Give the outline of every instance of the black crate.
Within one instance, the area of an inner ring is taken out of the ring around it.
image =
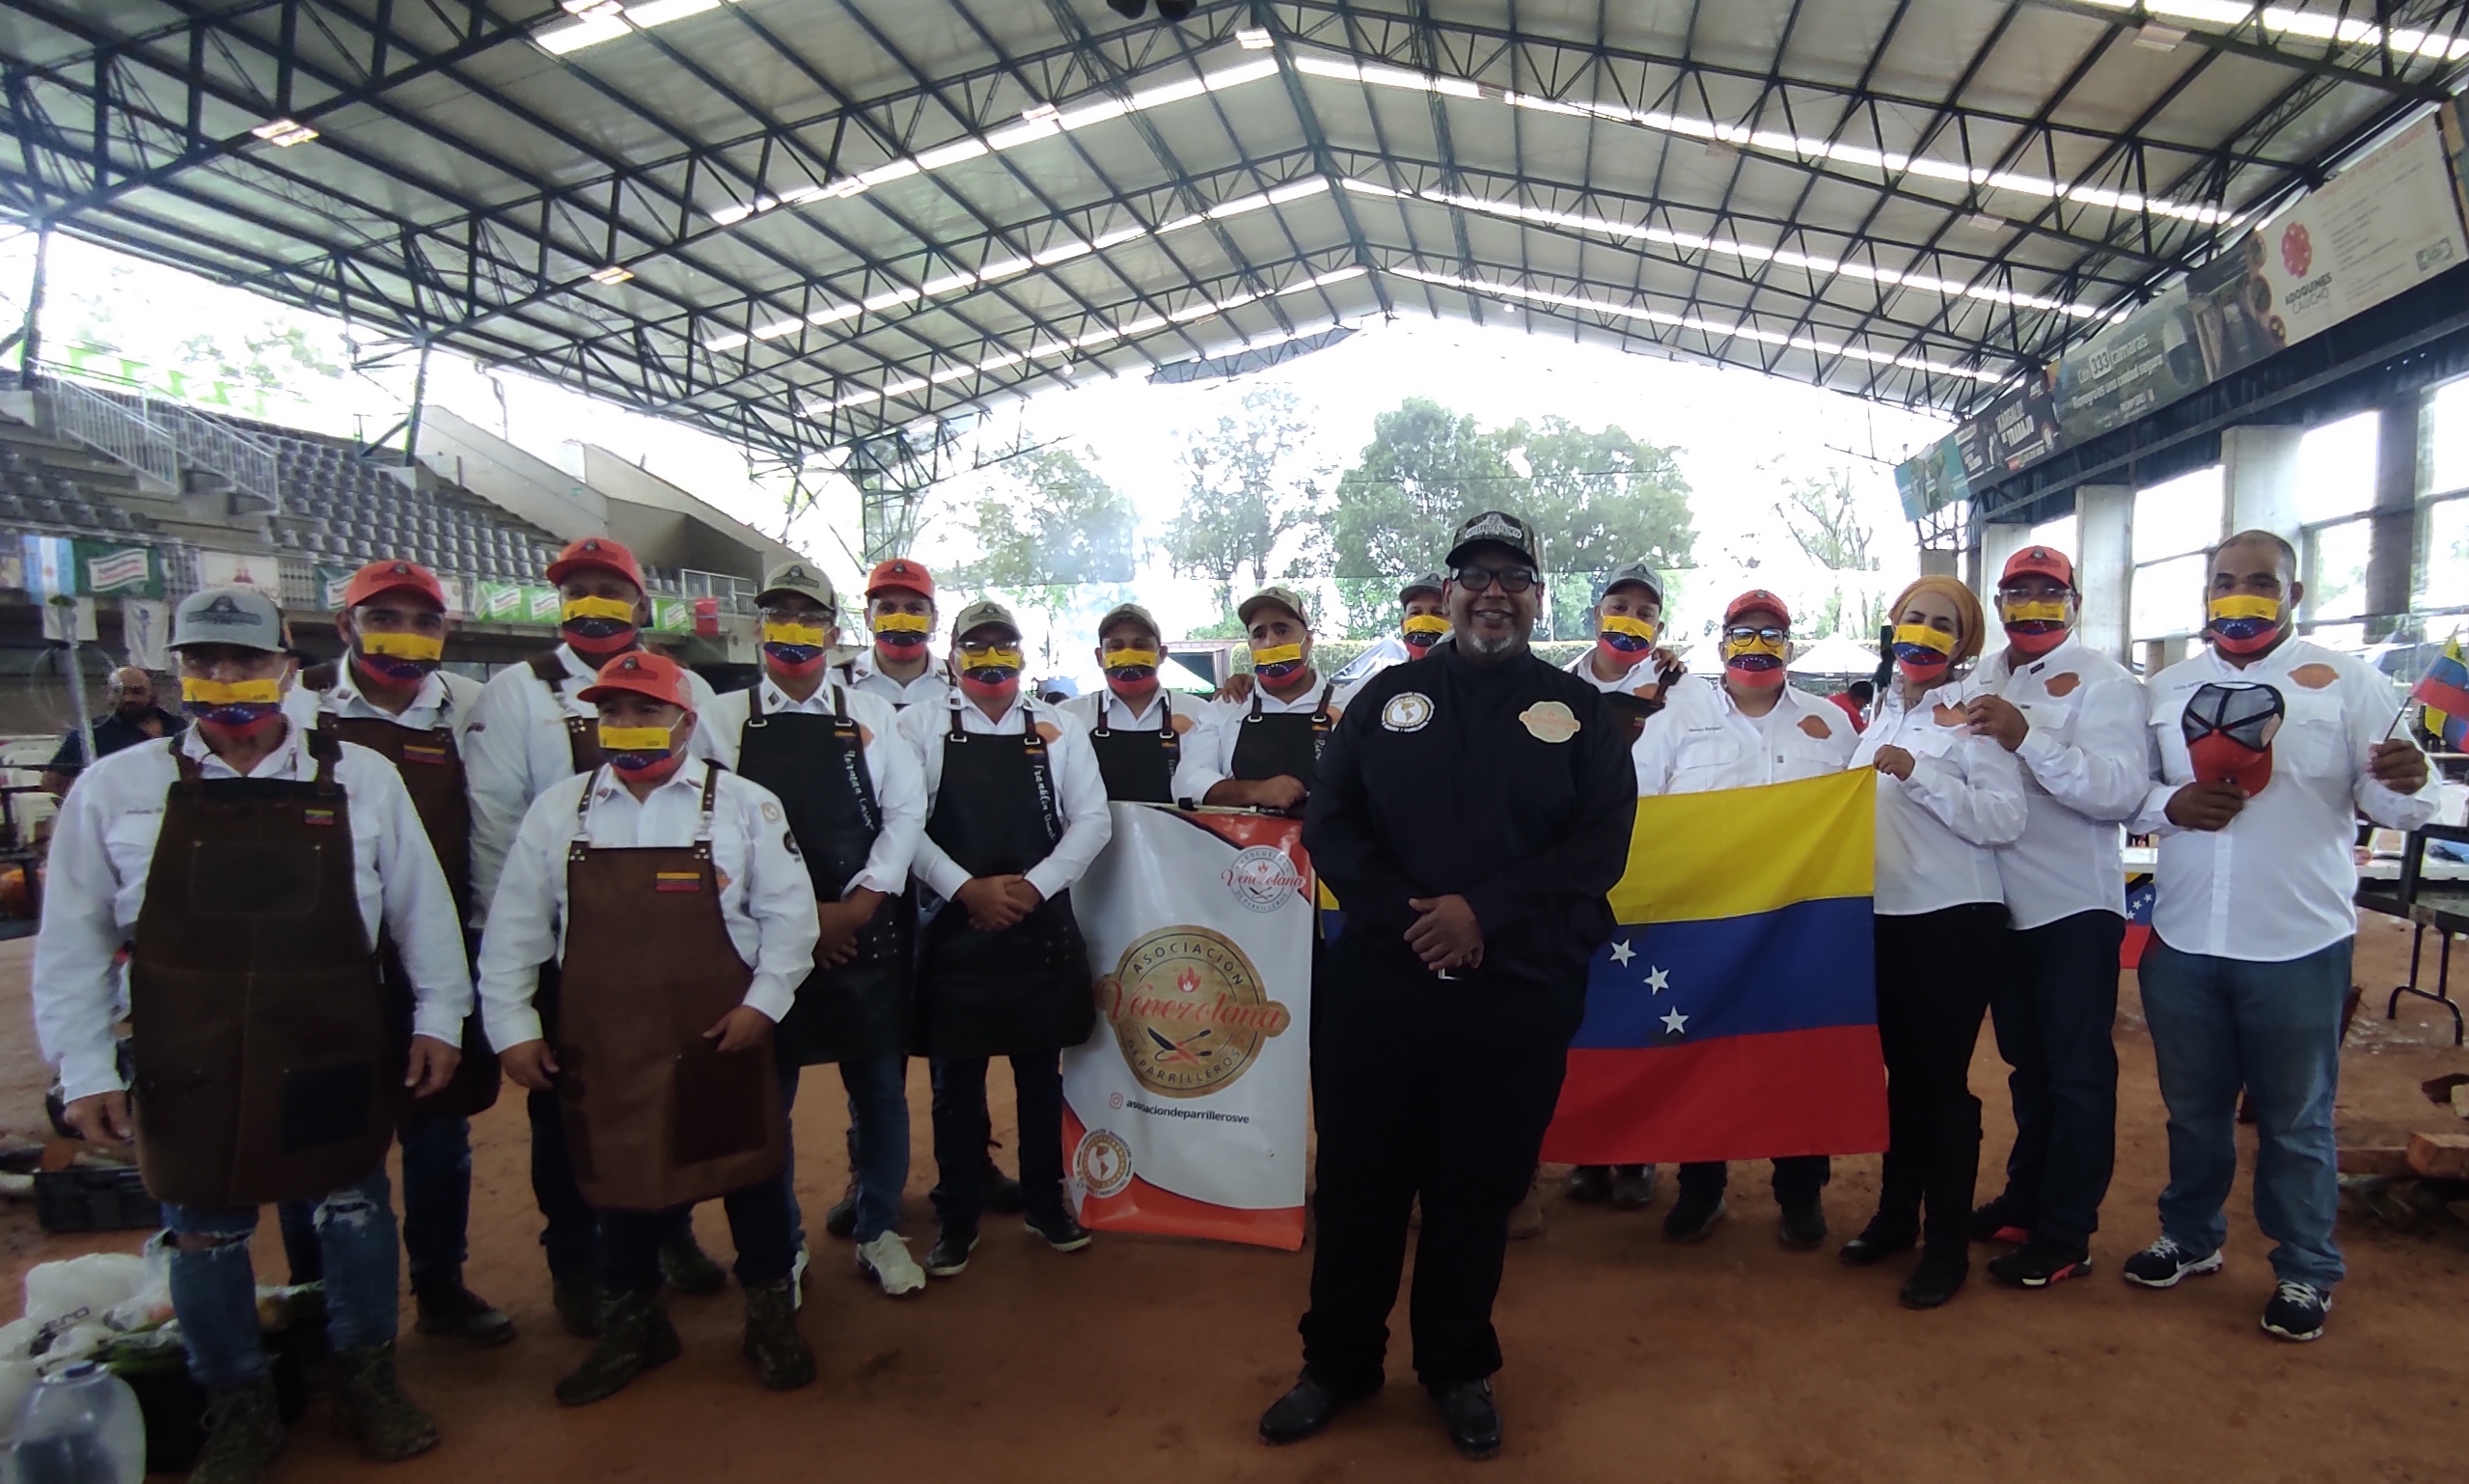
[[[75,1167],[66,1170],[38,1172],[33,1176],[39,1221],[42,1229],[52,1232],[85,1232],[150,1229],[161,1226],[160,1204],[147,1193],[139,1170],[133,1168]]]

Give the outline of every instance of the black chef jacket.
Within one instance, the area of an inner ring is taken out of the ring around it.
[[[1426,658],[1391,666],[1373,676],[1345,708],[1320,761],[1303,830],[1303,843],[1346,913],[1345,935],[1376,934],[1395,943],[1416,916],[1407,899],[1463,894],[1482,926],[1485,976],[1561,984],[1582,979],[1588,962],[1616,925],[1605,896],[1627,865],[1638,789],[1624,729],[1592,685],[1529,655],[1489,668],[1469,664],[1453,645]]]

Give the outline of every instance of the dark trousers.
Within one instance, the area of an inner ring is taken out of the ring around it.
[[[1998,1048],[2011,1068],[2009,1083],[2016,1130],[2002,1200],[2018,1223],[2042,1238],[2080,1246],[2097,1230],[2099,1208],[2111,1180],[2114,1162],[2118,1064],[2111,1033],[2118,999],[2124,919],[2117,913],[2094,909],[2027,930],[2008,931],[2009,968],[1992,985],[1989,1006]]]
[[[1388,1328],[1405,1260],[1410,1209],[1420,1195],[1422,1218],[1410,1307],[1415,1373],[1429,1387],[1488,1378],[1502,1362],[1490,1313],[1501,1280],[1508,1215],[1526,1194],[1565,1072],[1567,1049],[1583,1010],[1583,982],[1542,987],[1480,974],[1440,980],[1395,945],[1347,938],[1332,946],[1314,999],[1312,1086],[1318,1132],[1316,1243],[1308,1310],[1301,1322],[1305,1373],[1342,1394],[1363,1393],[1382,1385]]]
[[[768,1179],[725,1195],[723,1201],[736,1252],[733,1274],[744,1287],[786,1282],[794,1262],[795,1239],[785,1189],[779,1179]],[[611,1294],[642,1294],[656,1291],[664,1281],[659,1253],[663,1242],[691,1217],[690,1206],[661,1211],[602,1211],[598,1216],[602,1286]]]
[[[466,1257],[471,1178],[471,1150],[468,1119],[425,1117],[407,1121],[399,1132],[402,1215],[399,1234],[413,1289],[459,1284]],[[315,1201],[291,1201],[278,1206],[278,1221],[292,1282],[299,1285],[323,1279],[322,1241],[315,1225]]]
[[[1830,1158],[1824,1155],[1780,1157],[1772,1161],[1771,1186],[1776,1202],[1786,1207],[1815,1203],[1830,1178]],[[1719,1196],[1728,1184],[1728,1167],[1723,1161],[1681,1164],[1678,1170],[1678,1186],[1684,1195]]]
[[[981,1173],[986,1165],[991,1127],[986,1092],[987,1058],[937,1058],[930,1061],[932,1136],[938,1177],[930,1197],[942,1227],[974,1231],[982,1213]],[[1019,1133],[1018,1164],[1024,1212],[1032,1219],[1049,1220],[1064,1215],[1061,1116],[1063,1100],[1058,1051],[1010,1056]]]
[[[1964,1250],[1981,1138],[1981,1103],[1968,1089],[1968,1069],[1985,1014],[1990,981],[1999,974],[2008,913],[2002,903],[1968,903],[1918,915],[1875,918],[1875,955],[1879,1030],[1888,1080],[1889,1146],[1883,1161],[1879,1217],[1900,1227],[1918,1226],[1930,1246]]]
[[[574,1176],[559,1092],[529,1091],[526,1096],[532,1145],[531,1180],[536,1205],[545,1221],[540,1239],[552,1278],[589,1278],[600,1265],[599,1215],[584,1198]]]

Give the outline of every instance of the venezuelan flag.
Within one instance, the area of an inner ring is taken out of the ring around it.
[[[1876,1024],[1873,945],[1874,773],[1861,770],[1767,787],[1640,799],[1628,871],[1609,896],[1620,925],[1591,965],[1585,1017],[1570,1050],[1566,1080],[1543,1157],[1577,1164],[1661,1163],[1873,1152],[1886,1146],[1884,1071]]]
[[[2428,732],[2441,737],[2447,749],[2456,752],[2469,750],[2469,671],[2457,634],[2447,641],[2443,650],[2412,692],[2412,698],[2423,704],[2423,724]]]

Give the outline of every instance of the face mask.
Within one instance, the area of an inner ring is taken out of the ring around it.
[[[989,701],[1007,700],[1017,695],[1024,662],[1021,650],[1015,646],[1001,646],[973,656],[963,653],[960,685],[963,692],[974,699]]]
[[[613,655],[632,646],[636,641],[635,608],[629,603],[606,597],[577,597],[562,602],[561,629],[567,643],[579,652],[593,655]]]
[[[1760,639],[1724,642],[1723,650],[1727,673],[1742,684],[1754,689],[1771,689],[1784,684],[1787,676],[1785,645]]]
[[[1597,644],[1604,653],[1621,666],[1631,666],[1644,658],[1651,649],[1658,631],[1655,622],[1627,616],[1611,616],[1601,619]]]
[[[1892,652],[1898,667],[1905,676],[1915,681],[1928,681],[1942,675],[1950,666],[1955,638],[1926,624],[1898,624],[1893,633]]]
[[[932,628],[931,619],[921,615],[886,613],[877,617],[873,625],[873,635],[878,647],[888,650],[896,650],[903,659],[915,657],[914,651],[926,644]]]
[[[1132,701],[1143,701],[1159,689],[1157,674],[1160,657],[1157,651],[1126,649],[1104,654],[1103,663],[1108,687],[1116,695]]]
[[[1418,656],[1425,653],[1450,631],[1450,622],[1444,616],[1427,614],[1410,616],[1404,618],[1401,627],[1402,642]]]
[[[795,677],[802,677],[818,672],[828,656],[828,631],[818,624],[766,621],[761,624],[761,648],[770,666],[778,673]]]
[[[1304,670],[1303,650],[1300,643],[1263,648],[1255,646],[1251,650],[1255,674],[1267,681],[1282,680]]]
[[[254,679],[230,682],[184,676],[181,681],[183,710],[197,720],[230,732],[245,735],[255,732],[280,719],[282,691],[280,679]]]
[[[382,681],[393,683],[415,682],[425,677],[442,659],[443,638],[398,632],[357,634],[353,663],[367,673]]]
[[[635,779],[658,778],[674,771],[684,761],[673,746],[674,728],[617,726],[603,721],[596,731],[603,754],[612,766]]]
[[[2028,657],[2037,657],[2049,651],[2062,643],[2068,631],[2068,604],[2064,601],[2010,601],[2005,605],[2004,627],[2010,643],[2016,651]]]
[[[2225,684],[2206,683],[2190,698],[2181,719],[2196,781],[2205,783],[2227,782],[2235,783],[2251,797],[2268,785],[2272,772],[2271,743],[2285,717],[2285,700],[2276,688],[2259,684]]]
[[[2277,599],[2242,595],[2212,598],[2208,605],[2208,626],[2217,647],[2230,653],[2241,655],[2260,652],[2269,647],[2279,636],[2283,607]]]

